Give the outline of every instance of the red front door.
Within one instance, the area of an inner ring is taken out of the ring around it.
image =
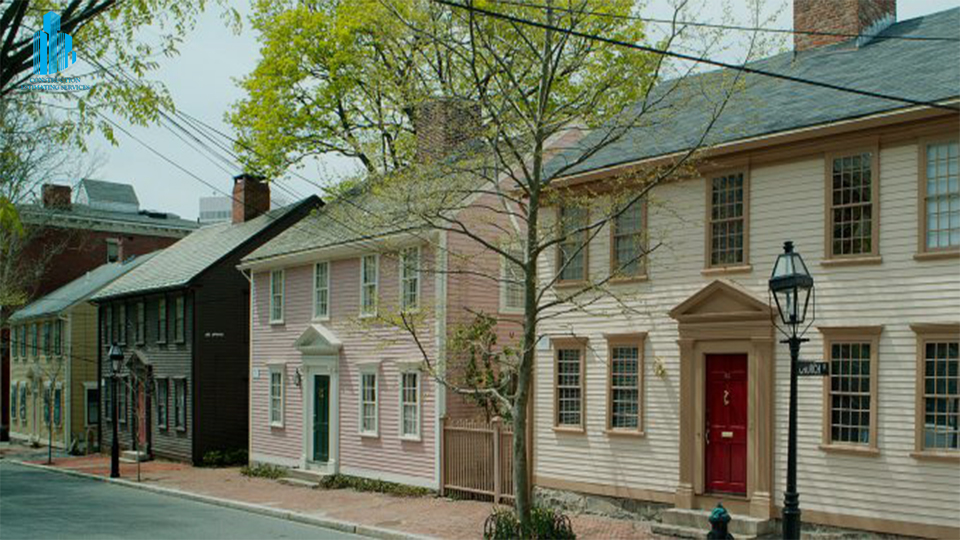
[[[707,355],[706,361],[706,487],[708,492],[746,494],[747,446],[747,355],[743,354]]]

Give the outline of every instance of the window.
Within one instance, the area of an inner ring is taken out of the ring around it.
[[[56,426],[60,426],[62,423],[62,399],[63,389],[62,385],[58,384],[54,391],[54,421]]]
[[[583,363],[585,348],[579,344],[575,346],[563,344],[557,347],[555,354],[555,427],[562,428],[573,428],[579,430],[584,429],[583,414],[584,378]]]
[[[838,446],[857,448],[874,452],[877,447],[876,421],[878,368],[877,363],[881,327],[858,327],[854,328],[820,328],[824,335],[825,357],[829,364],[829,377],[825,391],[823,440],[825,447]]]
[[[11,383],[10,398],[10,407],[11,415],[10,413],[11,420],[15,421],[17,419],[18,407],[19,387],[19,383]]]
[[[40,344],[40,324],[31,324],[30,351],[31,349],[30,355],[35,359],[39,356]]]
[[[99,422],[99,408],[100,392],[95,383],[84,383],[85,393],[85,426],[87,427],[96,426]]]
[[[612,431],[634,432],[639,433],[643,431],[642,412],[643,366],[643,336],[617,336],[608,343],[609,364],[608,379],[608,409],[607,428]]]
[[[749,186],[748,177],[742,171],[712,178],[708,183],[707,246],[707,268],[716,268],[748,265],[747,218],[748,212]]]
[[[175,341],[178,343],[183,343],[185,339],[185,314],[184,297],[181,295],[175,299]]]
[[[114,343],[113,314],[113,306],[107,306],[102,309],[105,312],[104,329],[105,344],[109,345]]]
[[[372,316],[376,314],[377,310],[378,284],[378,266],[379,258],[376,254],[363,256],[361,260],[361,316]]]
[[[588,224],[588,209],[577,207],[560,207],[559,212],[559,233],[562,239],[558,245],[556,269],[558,273],[558,282],[575,282],[587,280],[587,259],[588,249],[586,245],[587,233],[584,229]]]
[[[21,382],[19,386],[20,393],[19,404],[20,408],[19,413],[21,423],[26,421],[27,413],[27,385],[25,382]]]
[[[329,262],[319,262],[314,267],[314,299],[313,316],[317,319],[324,319],[329,317],[329,292],[330,266]]]
[[[135,344],[143,344],[145,337],[145,329],[146,325],[145,316],[145,306],[143,301],[141,301],[136,304],[136,316],[135,339]]]
[[[110,263],[117,262],[119,259],[119,240],[114,238],[106,239],[107,262]]]
[[[50,383],[44,383],[43,396],[42,400],[43,402],[43,424],[48,426],[50,425],[51,411],[51,401],[52,399]]]
[[[400,275],[401,281],[400,304],[401,310],[417,310],[419,306],[419,298],[420,294],[419,290],[420,276],[421,252],[419,247],[413,247],[401,251],[400,256]]]
[[[400,434],[401,438],[420,440],[420,402],[419,398],[420,390],[419,384],[420,380],[420,376],[418,372],[414,371],[401,372],[400,397],[401,416],[400,423],[401,430]]]
[[[120,424],[125,424],[128,419],[128,400],[129,396],[128,385],[129,380],[125,377],[120,377],[118,381],[118,402],[119,412],[118,410]]]
[[[501,290],[500,309],[504,312],[522,312],[525,305],[525,273],[523,267],[510,260],[505,256],[501,256]],[[525,250],[520,246],[504,246],[505,250],[513,257],[518,260],[525,260]]]
[[[104,405],[103,416],[105,420],[112,422],[114,418],[114,409],[113,400],[114,388],[112,379],[104,379],[100,382],[103,389],[103,403]]]
[[[187,388],[185,379],[174,379],[174,390],[175,424],[176,428],[182,430],[186,430],[186,409],[187,403],[186,396]]]
[[[62,343],[63,337],[62,333],[63,327],[63,321],[58,319],[53,323],[53,346],[54,354],[58,356],[62,354]]]
[[[20,356],[22,360],[27,358],[27,325],[20,325]]]
[[[646,251],[645,232],[645,199],[635,201],[631,204],[612,220],[611,229],[611,274],[619,278],[635,278],[645,275],[645,256]]]
[[[278,365],[276,366],[270,366],[269,372],[270,376],[270,403],[269,407],[270,419],[270,425],[274,427],[283,427],[284,413],[284,365]]]
[[[118,343],[122,345],[126,344],[127,338],[127,330],[128,322],[126,304],[119,304],[118,329]]]
[[[42,348],[44,356],[50,357],[52,350],[52,325],[50,321],[43,321],[43,346]]]
[[[167,329],[168,315],[166,301],[166,297],[161,297],[158,301],[158,326],[157,343],[160,344],[166,343],[167,339]]]
[[[157,417],[157,425],[159,429],[167,429],[169,424],[168,421],[168,408],[169,404],[168,400],[169,382],[167,378],[156,378],[157,392],[157,401],[156,405]]]
[[[284,270],[275,270],[270,273],[270,323],[282,323],[284,315]]]
[[[917,385],[915,457],[946,454],[955,457],[960,456],[960,324],[922,324],[910,326],[917,334]]]
[[[960,149],[955,139],[921,144],[920,157],[921,187],[920,185],[921,203],[920,213],[921,221],[921,234],[920,245],[921,251],[956,251],[960,246],[960,184],[960,169]]]
[[[859,257],[877,254],[878,220],[875,204],[877,191],[874,183],[876,151],[867,151],[859,153],[840,156],[828,157],[828,245],[826,251],[832,258]]]
[[[376,372],[371,371],[361,372],[360,413],[360,434],[365,435],[377,436],[378,432],[378,384]]]

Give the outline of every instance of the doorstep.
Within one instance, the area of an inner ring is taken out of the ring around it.
[[[651,526],[653,532],[669,536],[684,538],[703,538],[712,528],[708,519],[712,511],[674,508],[666,510],[662,513],[662,522]],[[776,534],[777,529],[775,520],[741,515],[731,514],[731,520],[728,526],[728,530],[735,538],[744,540],[760,538]]]

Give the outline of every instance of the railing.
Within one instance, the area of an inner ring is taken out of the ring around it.
[[[442,418],[441,456],[441,494],[453,493],[484,499],[492,499],[496,504],[507,498],[513,499],[513,465],[512,450],[513,432],[505,426],[499,418],[490,422]]]

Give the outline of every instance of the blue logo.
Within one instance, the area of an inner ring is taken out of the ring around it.
[[[64,70],[71,65],[76,62],[76,52],[72,50],[72,36],[60,32],[60,16],[52,11],[43,15],[43,30],[38,30],[33,36],[33,74],[54,74]]]

